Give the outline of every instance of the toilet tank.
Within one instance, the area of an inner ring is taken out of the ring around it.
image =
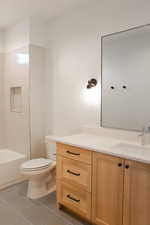
[[[46,154],[46,158],[54,160],[56,160],[56,142],[52,140],[52,136],[46,136],[45,139],[45,146]]]

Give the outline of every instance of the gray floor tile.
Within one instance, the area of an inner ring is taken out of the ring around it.
[[[69,212],[65,210],[58,210],[56,206],[56,197],[55,193],[53,193],[47,196],[37,200],[31,200],[26,197],[27,186],[27,182],[22,182],[24,183],[18,184],[16,185],[6,189],[7,190],[0,191],[0,225],[87,225],[88,223],[82,221],[78,218]]]
[[[16,185],[13,185],[9,187],[4,190],[0,191],[0,197],[6,194],[6,196],[8,192],[11,192],[13,194],[14,193],[19,195],[20,196],[26,196],[27,188],[27,182],[23,182]]]
[[[27,220],[22,216],[17,213],[13,208],[9,207],[9,205],[2,201],[0,201],[0,224],[3,225],[32,225],[31,222],[30,222]]]
[[[65,209],[61,210],[57,209],[56,202],[56,194],[55,192],[51,194],[49,194],[49,195],[42,198],[37,201],[39,201],[50,209],[55,215],[60,217],[64,219],[65,218],[70,224],[75,225],[83,225],[81,224],[87,225],[88,223],[83,221],[79,218],[78,218],[73,214],[70,212],[69,212]]]
[[[62,209],[62,210],[55,209],[53,212],[54,214],[61,217],[61,218],[65,218],[70,224],[75,225],[89,225],[89,223],[80,219],[80,218],[75,215],[66,209]]]
[[[35,225],[67,225],[68,223],[68,221],[64,218],[59,217],[52,212],[46,207],[43,205],[39,205],[29,208],[25,209],[23,213],[24,217],[28,219],[30,221]]]
[[[20,195],[16,192],[8,191],[10,192],[3,192],[3,195],[1,195],[0,199],[4,200],[6,202],[11,206],[15,208],[15,209],[20,211],[20,212],[27,208],[33,207],[35,205],[39,203],[35,203],[26,197],[21,195]]]
[[[39,199],[38,202],[40,202],[46,206],[50,209],[53,210],[57,208],[56,203],[56,193],[54,192],[50,194],[49,195]]]

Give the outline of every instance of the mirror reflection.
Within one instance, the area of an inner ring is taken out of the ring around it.
[[[150,107],[149,103],[150,93],[150,26],[148,25],[140,27],[114,34],[105,36],[102,37],[102,119],[101,123],[103,127],[117,128],[121,129],[134,130],[142,130],[144,126],[150,125]]]

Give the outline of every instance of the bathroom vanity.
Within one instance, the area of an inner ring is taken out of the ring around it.
[[[117,139],[84,134],[74,135],[69,137],[57,139],[57,202],[59,207],[64,206],[68,208],[93,224],[102,225],[150,225],[150,215],[149,211],[150,207],[150,148],[127,142],[121,142]]]

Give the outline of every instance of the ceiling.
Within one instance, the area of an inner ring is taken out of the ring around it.
[[[49,19],[57,17],[64,13],[74,9],[77,9],[78,7],[82,7],[87,4],[91,2],[91,0],[0,0],[0,27],[7,27],[18,22],[20,20],[30,17],[41,17],[47,19]],[[96,0],[92,0],[92,2],[94,1]]]
[[[39,17],[45,20],[45,21],[59,17],[63,15],[71,12],[74,10],[78,10],[79,8],[83,8],[87,7],[91,9],[94,5],[99,9],[106,9],[107,12],[109,8],[110,9],[112,10],[118,8],[119,12],[122,13],[126,13],[128,9],[129,10],[133,10],[133,14],[135,10],[140,9],[140,11],[146,11],[150,9],[150,0],[95,0],[0,0],[0,28],[2,28],[10,26],[15,24],[21,20],[23,20],[30,17]],[[97,3],[98,5],[100,7],[97,7]]]

